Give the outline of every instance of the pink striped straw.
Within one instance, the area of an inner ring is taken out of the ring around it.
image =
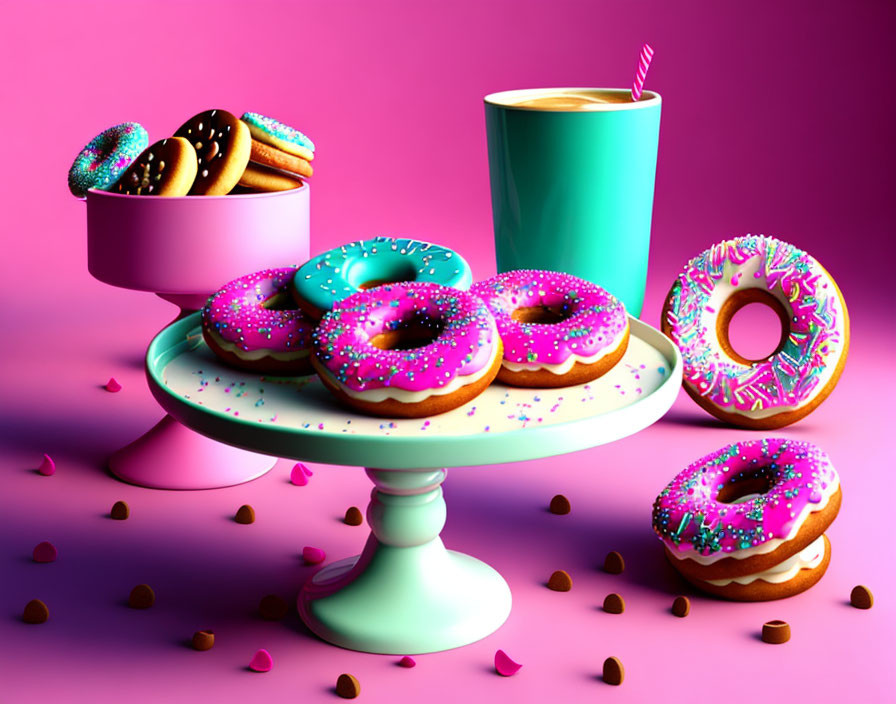
[[[632,87],[632,101],[638,101],[642,93],[644,83],[651,60],[654,54],[654,50],[646,42],[642,48],[640,54],[638,67],[634,79]]]

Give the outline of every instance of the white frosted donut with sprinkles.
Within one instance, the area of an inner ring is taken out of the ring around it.
[[[623,356],[627,348],[629,336],[628,318],[623,304],[600,286],[568,274],[541,270],[516,270],[502,273],[472,286],[470,291],[482,299],[495,317],[504,348],[504,356],[498,380],[511,385],[529,387],[560,387],[586,383],[601,376],[612,368]]]
[[[481,393],[495,378],[501,363],[501,345],[494,319],[481,300],[469,293],[433,283],[405,282],[383,285],[359,292],[338,303],[320,322],[313,335],[315,352],[312,363],[325,385],[345,404],[367,414],[388,417],[421,417],[442,413],[461,406]]]
[[[297,268],[286,267],[260,271],[231,281],[210,297],[201,314],[203,336],[210,349],[220,358],[233,366],[259,372],[287,375],[305,375],[313,373],[310,363],[311,337],[313,322],[298,309],[288,293],[288,286]]]
[[[701,406],[716,417],[735,425],[759,429],[778,428],[795,422],[814,410],[833,390],[845,365],[849,344],[849,317],[841,292],[828,272],[808,253],[772,237],[748,235],[716,244],[690,261],[672,285],[662,313],[662,330],[678,345],[682,353],[685,391]],[[760,361],[745,359],[732,348],[727,331],[732,317],[741,307],[754,302],[764,303],[776,312],[782,324],[781,340],[773,353]]]

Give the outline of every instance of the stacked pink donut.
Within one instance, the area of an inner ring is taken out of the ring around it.
[[[699,459],[677,475],[658,496],[653,507],[653,528],[664,544],[670,562],[685,579],[704,591],[733,600],[754,601],[782,598],[794,595],[814,585],[825,573],[832,549],[824,532],[838,514],[842,497],[838,473],[822,450],[811,443],[775,438],[736,442]]]

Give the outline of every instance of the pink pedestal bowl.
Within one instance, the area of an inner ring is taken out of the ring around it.
[[[219,196],[156,197],[120,195],[91,189],[87,196],[88,270],[97,280],[122,288],[152,292],[180,307],[179,318],[202,307],[207,297],[223,284],[242,275],[266,268],[300,264],[309,258],[310,192],[307,184],[300,188],[283,192]],[[200,489],[230,486],[254,479],[270,470],[277,459],[233,448],[192,432],[166,416],[151,430],[110,457],[109,468],[118,478],[141,486],[169,489]]]

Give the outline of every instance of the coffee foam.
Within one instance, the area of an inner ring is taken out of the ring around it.
[[[578,92],[564,91],[555,93],[548,93],[532,97],[526,97],[521,100],[509,103],[513,106],[541,110],[569,111],[584,111],[598,109],[603,105],[631,102],[630,93],[624,92],[596,91]]]

